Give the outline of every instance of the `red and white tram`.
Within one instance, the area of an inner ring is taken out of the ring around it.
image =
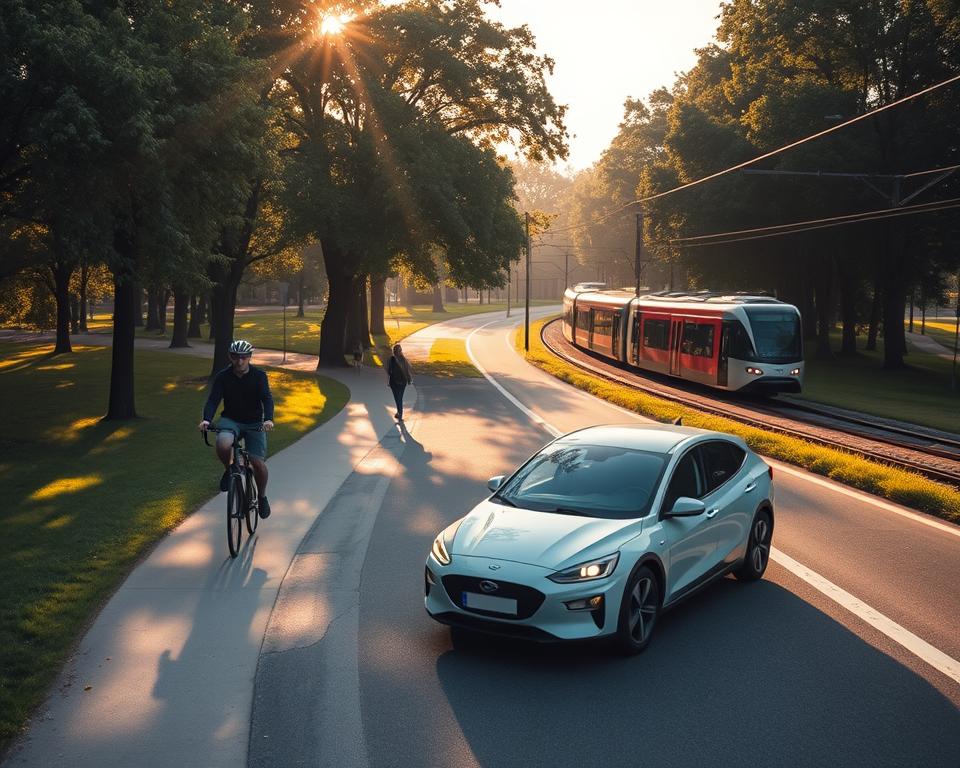
[[[564,294],[563,332],[567,340],[580,347],[642,369],[674,376],[718,388],[734,391],[772,393],[801,391],[804,364],[800,314],[795,306],[764,296],[704,292],[694,293],[664,292],[635,296],[633,291],[598,290],[592,285],[579,285]]]

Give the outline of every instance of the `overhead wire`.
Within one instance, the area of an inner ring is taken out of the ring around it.
[[[898,208],[890,208],[841,216],[773,226],[706,235],[672,239],[667,242],[689,248],[717,245],[795,234],[815,230],[902,216],[960,208],[960,198],[948,199]]]
[[[876,115],[960,80],[960,74],[855,117],[824,130],[798,140],[777,149],[696,180],[689,182],[668,190],[631,201],[604,214],[594,221],[555,230],[551,230],[551,235],[595,226],[632,206],[655,200],[698,185],[752,165],[763,160],[840,130],[846,127]]]

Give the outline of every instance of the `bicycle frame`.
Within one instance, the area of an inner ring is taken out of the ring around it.
[[[210,425],[203,432],[203,439],[206,445],[210,446],[207,436],[207,432],[221,433],[226,431],[234,436],[231,447],[233,455],[229,471],[231,476],[227,499],[227,517],[228,541],[231,557],[236,557],[239,551],[242,534],[240,517],[245,518],[248,534],[252,536],[256,531],[259,520],[259,491],[249,454],[245,448],[245,442],[237,430],[217,427]],[[264,429],[261,423],[260,430]]]

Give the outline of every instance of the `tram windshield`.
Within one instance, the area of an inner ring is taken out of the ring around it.
[[[755,345],[756,361],[779,362],[788,362],[799,361],[802,356],[800,319],[796,311],[790,311],[746,306],[745,310],[749,318]]]

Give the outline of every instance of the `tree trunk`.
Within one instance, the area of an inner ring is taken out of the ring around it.
[[[299,274],[298,283],[298,308],[296,318],[305,318],[304,302],[305,284],[305,277],[302,269]]]
[[[105,420],[120,420],[136,418],[134,394],[134,361],[135,319],[138,302],[139,290],[134,283],[132,274],[119,270],[114,277],[114,303],[112,357],[108,409]]]
[[[886,282],[883,293],[884,357],[883,368],[891,370],[904,368],[903,358],[906,353],[906,342],[904,324],[904,319],[906,308],[906,289],[907,278],[904,228],[895,223],[887,223],[885,229],[884,248],[885,264],[884,275]]]
[[[833,293],[832,286],[833,280],[832,257],[821,257],[816,271],[814,288],[815,294],[817,318],[817,358],[828,360],[833,358],[833,353],[831,347],[830,332],[832,327],[833,311]]]
[[[373,335],[385,335],[385,325],[384,321],[386,276],[371,276],[370,317],[370,330]]]
[[[135,285],[135,302],[134,327],[144,327],[143,304],[143,290],[137,282]]]
[[[353,281],[352,275],[346,272],[346,255],[331,243],[324,241],[323,246],[323,255],[329,285],[327,306],[321,325],[318,355],[318,367],[347,367],[343,345]]]
[[[54,294],[57,310],[56,342],[53,355],[72,352],[70,337],[70,305],[69,284],[73,267],[62,260],[57,260],[51,267],[54,285]]]
[[[84,333],[88,332],[88,293],[89,271],[89,265],[86,258],[83,258],[81,265],[80,291],[79,301],[80,319],[79,327],[80,331]]]
[[[877,340],[881,315],[882,297],[882,291],[878,277],[874,281],[868,330],[868,335],[865,347],[866,351],[875,351],[877,347]]]
[[[79,298],[76,293],[70,292],[69,294],[70,310],[70,330],[71,334],[78,334],[80,331],[80,319]]]
[[[441,287],[439,283],[438,283],[433,286],[433,302],[432,311],[438,313],[443,313],[446,311],[444,307]]]
[[[171,348],[184,347],[189,347],[188,339],[188,313],[190,298],[188,291],[175,289],[173,293],[174,295],[174,312],[172,337],[170,345]]]
[[[159,330],[161,334],[165,334],[166,330],[167,312],[167,308],[171,293],[169,289],[165,288],[161,288],[158,293],[158,312]]]
[[[857,281],[855,272],[848,259],[841,259],[839,267],[840,275],[840,302],[842,329],[842,338],[840,354],[844,356],[855,356],[857,352],[856,346],[857,300]]]
[[[202,321],[203,307],[202,303],[205,299],[201,296],[194,294],[190,296],[190,318],[187,333],[187,338],[201,338],[202,334],[201,325]]]
[[[229,348],[233,338],[236,297],[239,280],[234,283],[228,280],[224,283],[219,283],[214,286],[211,299],[211,334],[216,327],[214,339],[214,356],[210,374],[211,378],[228,365],[229,359]]]
[[[364,348],[368,349],[373,347],[370,330],[370,319],[367,289],[368,280],[367,276],[363,276],[359,281],[358,291],[359,291],[361,331],[361,342]]]
[[[159,310],[159,289],[153,287],[147,288],[147,314],[145,330],[150,331],[156,331],[160,329]]]

